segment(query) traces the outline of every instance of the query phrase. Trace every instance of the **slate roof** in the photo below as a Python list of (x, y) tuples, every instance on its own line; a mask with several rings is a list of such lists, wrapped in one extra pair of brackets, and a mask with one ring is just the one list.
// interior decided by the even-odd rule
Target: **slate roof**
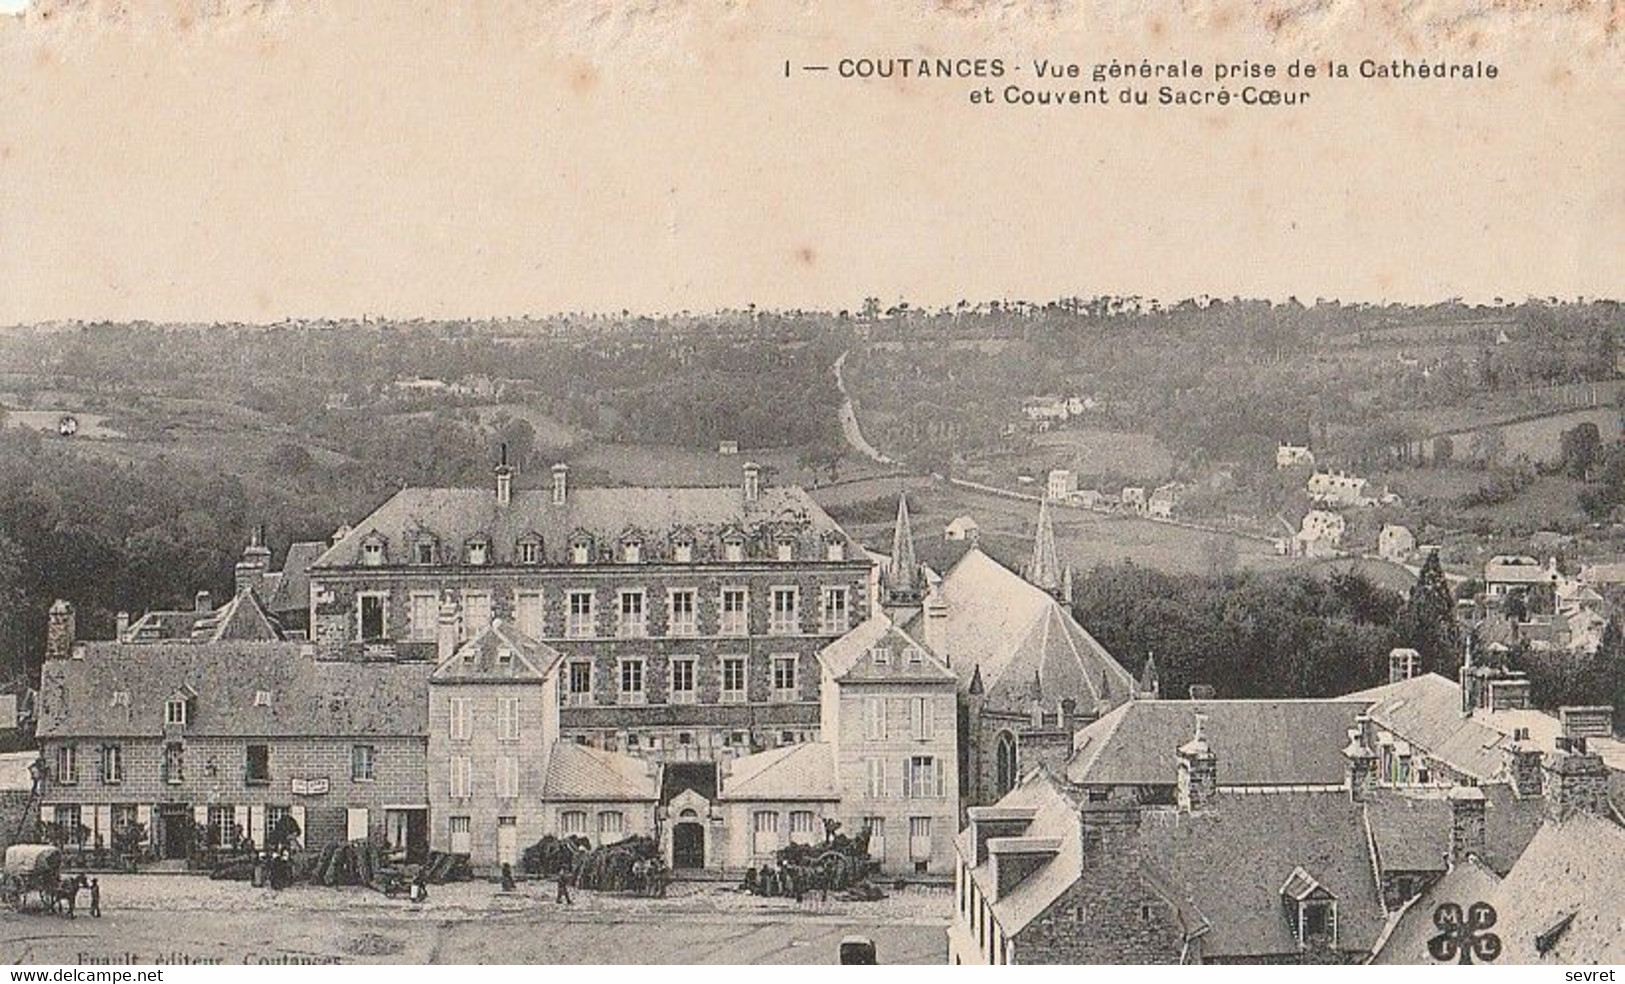
[(404, 564), (421, 531), (435, 535), (444, 558), (460, 557), (465, 543), (476, 536), (488, 537), (492, 564), (513, 563), (520, 538), (533, 534), (541, 535), (545, 561), (559, 565), (569, 559), (572, 537), (585, 532), (601, 547), (616, 542), (629, 530), (642, 533), (646, 558), (659, 557), (665, 537), (685, 529), (695, 537), (695, 559), (701, 561), (727, 531), (738, 530), (747, 540), (769, 545), (781, 536), (838, 538), (855, 557), (857, 544), (799, 487), (763, 487), (756, 502), (746, 502), (739, 487), (620, 488), (571, 488), (564, 505), (553, 504), (550, 490), (514, 490), (509, 506), (499, 506), (492, 490), (481, 488), (410, 488), (400, 491), (354, 527), (344, 538), (324, 552), (313, 566), (319, 568), (359, 565), (363, 541), (376, 533), (385, 537), (388, 563)]
[(1625, 832), (1616, 823), (1581, 813), (1562, 822), (1544, 824), (1491, 900), (1499, 915), (1495, 931), (1502, 939), (1503, 951), (1499, 964), (1616, 964), (1625, 962)]
[(290, 545), (281, 574), (267, 577), (266, 606), (273, 613), (306, 610), (309, 605), (309, 570), (327, 549), (329, 545), (323, 541), (295, 542)]
[(474, 683), (527, 683), (542, 684), (561, 658), (561, 654), (550, 646), (526, 636), (509, 623), (497, 618), (474, 637), (461, 644), (451, 655), (437, 666), (431, 677), (433, 684)]
[(1490, 559), (1486, 564), (1484, 570), (1485, 582), (1533, 584), (1551, 583), (1554, 579), (1553, 571), (1534, 558), (1525, 556), (1499, 555)]
[(1248, 957), (1299, 953), (1296, 937), (1284, 911), (1280, 890), (1298, 867), (1337, 899), (1338, 950), (1369, 950), (1384, 926), (1384, 911), (1375, 883), (1360, 807), (1343, 791), (1254, 794), (1219, 794), (1208, 811), (1185, 815), (1169, 809), (1145, 811), (1140, 832), (1146, 857), (1166, 873), (1177, 901), (1187, 901), (1210, 925), (1199, 944), (1204, 957)]
[(1138, 700), (1122, 705), (1081, 730), (1074, 738), (1074, 753), (1065, 770), (1069, 782), (1091, 785), (1143, 785), (1174, 784), (1177, 774), (1177, 748), (1193, 737), (1197, 712), (1206, 715), (1203, 731), (1218, 760), (1218, 779), (1221, 786), (1340, 785), (1346, 781), (1346, 763), (1341, 751), (1362, 707), (1337, 700), (1282, 700)]
[[(1058, 839), (1060, 845), (1057, 855), (1000, 898), (993, 877), (991, 856), (971, 869), (971, 876), (986, 897), (998, 899), (993, 904), (995, 916), (1006, 935), (1014, 936), (1041, 914), (1076, 882), (1081, 873), (1082, 851), (1077, 805), (1056, 783), (1048, 773), (1040, 771), (1016, 787), (998, 802), (998, 807), (1033, 809), (1036, 815), (1022, 836)], [(957, 839), (959, 856), (968, 860), (974, 858), (973, 828), (967, 826)]]
[(656, 801), (660, 792), (656, 764), (637, 758), (561, 740), (555, 744), (549, 755), (542, 799), (552, 801)]
[(1369, 712), (1375, 724), (1391, 732), (1462, 774), (1483, 781), (1495, 780), (1505, 771), (1505, 746), (1511, 743), (1510, 738), (1481, 721), (1461, 715), (1461, 690), (1457, 684), (1437, 674), (1429, 673), (1350, 695), (1349, 701), (1371, 702)]
[(1476, 902), (1488, 901), (1497, 889), (1501, 877), (1477, 860), (1469, 858), (1466, 862), (1456, 865), (1391, 916), (1377, 944), (1372, 963), (1379, 965), (1436, 964), (1427, 950), (1428, 943), (1439, 931), (1433, 921), (1433, 914), (1439, 905), (1453, 903), (1465, 910)]
[(669, 803), (683, 792), (691, 790), (709, 802), (717, 800), (718, 780), (718, 765), (714, 762), (667, 762), (662, 768), (660, 798), (662, 804)]
[(265, 641), (282, 639), (284, 635), (281, 625), (265, 608), (252, 591), (241, 591), (221, 607), (194, 622), (191, 633), (192, 638), (197, 641)]
[[(877, 613), (820, 651), (818, 660), (836, 681), (872, 683), (931, 683), (954, 684), (958, 678), (941, 661), (911, 636), (900, 629), (885, 615)], [(882, 664), (875, 661), (876, 646), (886, 650), (886, 662)]]
[(975, 547), (967, 551), (943, 578), (939, 590), (948, 607), (939, 652), (960, 678), (961, 687), (968, 689), (973, 676), (979, 674), (989, 702), (1020, 706), (1034, 696), (1035, 684), (1045, 699), (1078, 698), (1081, 710), (1092, 711), (1097, 703), (1114, 706), (1133, 695), (1134, 678), (1050, 596)]
[[(1366, 797), (1366, 816), (1380, 863), (1386, 871), (1443, 872), (1447, 867), (1451, 814), (1446, 788), (1422, 788), (1414, 789), (1377, 789)], [(1485, 841), (1481, 860), (1491, 871), (1505, 875), (1517, 862), (1542, 822), (1545, 801), (1540, 797), (1518, 799), (1510, 786), (1498, 783), (1476, 787), (1485, 793)]]
[[(186, 688), (196, 693), (186, 736), (293, 737), (424, 736), (427, 732), (427, 691), (429, 667), (423, 664), (360, 664), (316, 661), (295, 641), (172, 642), (147, 643), (90, 642), (82, 645), (82, 658), (47, 661), (42, 670), (38, 735), (43, 738), (163, 737), (166, 700)], [(256, 691), (270, 692), (270, 706), (255, 706)], [(128, 703), (114, 703), (114, 692), (128, 693)]]
[(826, 742), (807, 742), (784, 746), (724, 762), (721, 767), (719, 800), (748, 801), (781, 801), (786, 800), (839, 801), (842, 795), (835, 781), (834, 747)]

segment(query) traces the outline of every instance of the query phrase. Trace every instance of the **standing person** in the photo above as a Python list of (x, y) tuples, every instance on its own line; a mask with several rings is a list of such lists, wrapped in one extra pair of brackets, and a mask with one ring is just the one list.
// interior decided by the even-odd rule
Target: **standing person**
[(99, 879), (91, 878), (89, 886), (90, 901), (89, 904), (89, 912), (92, 917), (97, 918), (101, 918), (101, 897), (99, 883)]
[(501, 869), (501, 889), (505, 892), (513, 892), (516, 888), (516, 883), (510, 862), (503, 862)]
[(573, 905), (573, 901), (570, 894), (570, 883), (572, 879), (572, 873), (569, 867), (565, 866), (560, 869), (557, 878), (556, 904)]

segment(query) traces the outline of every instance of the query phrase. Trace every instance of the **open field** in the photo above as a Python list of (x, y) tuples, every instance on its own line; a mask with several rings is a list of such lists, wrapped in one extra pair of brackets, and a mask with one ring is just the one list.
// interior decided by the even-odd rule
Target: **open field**
[(912, 890), (876, 903), (795, 902), (739, 896), (720, 885), (677, 883), (667, 900), (609, 897), (578, 890), (574, 907), (553, 904), (550, 885), (530, 883), (509, 894), (484, 881), (434, 887), (429, 901), (419, 907), (362, 889), (293, 888), (281, 892), (181, 875), (102, 876), (105, 917), (68, 919), (43, 914), (0, 914), (0, 960), (17, 963), (547, 963), (670, 964), (709, 963), (835, 964), (840, 940), (851, 933), (874, 938), (882, 963), (941, 963), (945, 958), (945, 929), (953, 903), (951, 890)]
[(1120, 475), (1150, 483), (1160, 482), (1168, 477), (1174, 465), (1172, 455), (1150, 434), (1102, 430), (1083, 427), (1068, 427), (1035, 435), (1033, 453), (1021, 456), (1023, 461), (1040, 459), (1040, 465), (1053, 462), (1055, 467), (1068, 468), (1083, 476), (1109, 474)]
[(109, 440), (123, 437), (122, 433), (108, 425), (108, 417), (101, 414), (76, 412), (64, 410), (7, 410), (0, 407), (0, 413), (4, 414), (5, 426), (31, 429), (47, 435), (57, 435), (60, 419), (66, 414), (72, 413), (78, 424), (77, 438), (89, 440)]

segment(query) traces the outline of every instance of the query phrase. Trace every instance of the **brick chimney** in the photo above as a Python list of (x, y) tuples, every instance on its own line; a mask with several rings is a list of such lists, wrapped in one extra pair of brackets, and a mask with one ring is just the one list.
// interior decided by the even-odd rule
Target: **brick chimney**
[(746, 462), (743, 467), (743, 498), (748, 503), (753, 503), (759, 501), (760, 495), (760, 468), (755, 462)]
[(453, 595), (447, 593), (443, 598), (439, 607), (436, 639), (437, 643), (437, 661), (443, 662), (451, 657), (459, 645), (460, 609)]
[(1521, 673), (1509, 673), (1488, 681), (1488, 705), (1491, 711), (1529, 709), (1531, 682)]
[(1413, 678), (1416, 674), (1420, 659), (1420, 655), (1418, 651), (1412, 648), (1395, 648), (1390, 651), (1389, 662), (1389, 683), (1396, 683)]
[(552, 468), (552, 504), (557, 505), (564, 505), (567, 500), (567, 485), (568, 465), (562, 462), (555, 464)]
[(1470, 856), (1483, 854), (1485, 842), (1486, 800), (1484, 792), (1477, 787), (1465, 786), (1456, 786), (1449, 789), (1448, 798), (1451, 814), (1451, 823), (1449, 845), (1449, 861), (1452, 866), (1465, 860)]
[(263, 542), (263, 528), (256, 527), (251, 537), (251, 542), (246, 548), (234, 571), (234, 594), (241, 594), (247, 591), (262, 593), (264, 581), (270, 567), (271, 553)]
[(116, 618), (115, 641), (124, 642), (129, 633), (131, 621), (130, 613), (127, 611), (118, 611)]
[(1557, 739), (1557, 751), (1543, 762), (1545, 785), (1545, 815), (1548, 820), (1563, 821), (1580, 812), (1586, 812), (1598, 816), (1607, 816), (1609, 811), (1608, 791), (1610, 772), (1599, 754), (1588, 751), (1586, 738), (1562, 736)]
[(496, 486), (496, 499), (498, 507), (506, 507), (511, 503), (513, 470), (509, 465), (507, 459), (507, 446), (504, 442), (500, 448), (500, 462), (495, 470)]
[(70, 658), (76, 641), (76, 616), (74, 606), (68, 601), (60, 599), (55, 601), (49, 610), (45, 654), (46, 660)]
[(1559, 717), (1563, 735), (1572, 738), (1611, 738), (1613, 734), (1613, 721), (1614, 709), (1612, 705), (1593, 705), (1591, 706), (1564, 706), (1559, 708)]
[(352, 527), (347, 524), (341, 524), (330, 537), (328, 545), (331, 547), (339, 543), (352, 532)]
[(940, 586), (932, 588), (924, 603), (924, 624), (922, 635), (926, 648), (943, 660), (947, 666), (952, 667), (952, 655), (947, 646), (946, 624), (949, 613), (949, 605), (942, 596)]
[(1542, 753), (1537, 749), (1521, 742), (1514, 742), (1506, 748), (1505, 752), (1507, 773), (1515, 795), (1520, 799), (1528, 798), (1540, 795), (1542, 791)]
[(1369, 717), (1361, 714), (1356, 720), (1356, 726), (1348, 731), (1349, 743), (1343, 750), (1346, 781), (1351, 801), (1362, 802), (1376, 785), (1378, 766), (1378, 755), (1368, 746), (1366, 736), (1369, 726)]
[(213, 611), (212, 596), (208, 590), (201, 590), (196, 593), (194, 601), (194, 611), (199, 614), (206, 614)]
[(1181, 812), (1190, 813), (1201, 812), (1210, 804), (1218, 789), (1217, 759), (1204, 737), (1205, 714), (1197, 713), (1195, 717), (1195, 732), (1193, 738), (1178, 748), (1177, 803)]

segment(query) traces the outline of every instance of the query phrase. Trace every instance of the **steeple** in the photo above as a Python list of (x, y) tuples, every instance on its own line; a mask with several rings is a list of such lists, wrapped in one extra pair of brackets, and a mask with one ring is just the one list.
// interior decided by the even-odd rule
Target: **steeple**
[(884, 571), (883, 586), (885, 601), (887, 605), (915, 605), (921, 601), (924, 591), (924, 578), (917, 560), (905, 492), (900, 494), (893, 535), (890, 559)]
[(1063, 588), (1063, 576), (1057, 555), (1054, 532), (1050, 512), (1050, 499), (1046, 496), (1040, 503), (1033, 553), (1023, 575), (1027, 581), (1052, 594), (1059, 594)]

